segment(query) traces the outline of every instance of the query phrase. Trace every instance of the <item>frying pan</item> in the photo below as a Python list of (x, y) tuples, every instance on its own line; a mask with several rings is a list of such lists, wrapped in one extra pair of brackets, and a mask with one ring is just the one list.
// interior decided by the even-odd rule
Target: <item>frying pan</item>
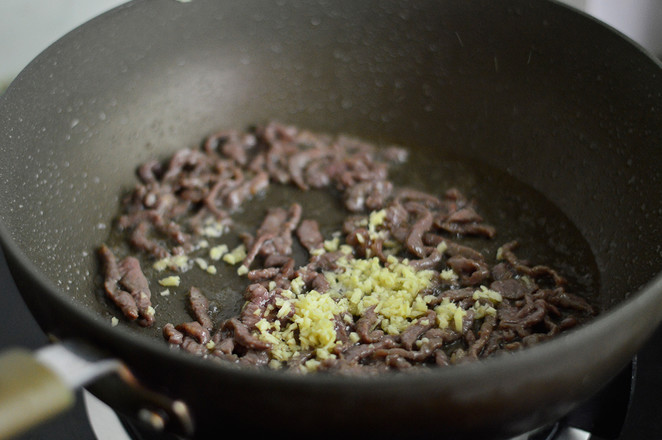
[[(146, 0), (127, 3), (72, 31), (37, 57), (10, 86), (0, 101), (1, 236), (10, 269), (29, 308), (56, 347), (114, 372), (88, 384), (95, 394), (121, 412), (190, 437), (207, 437), (237, 426), (252, 433), (299, 435), (435, 435), (439, 437), (500, 438), (534, 430), (563, 416), (601, 388), (627, 365), (662, 319), (662, 147), (662, 73), (659, 63), (623, 36), (584, 15), (554, 2), (517, 0), (491, 1), (263, 1)], [(151, 157), (165, 157), (181, 147), (198, 145), (203, 136), (224, 128), (243, 127), (273, 119), (331, 133), (350, 133), (369, 140), (395, 142), (433, 155), (459, 157), (467, 163), (486, 164), (544, 197), (569, 219), (590, 249), (599, 280), (599, 300), (607, 311), (589, 324), (541, 344), (509, 355), (421, 374), (363, 378), (314, 375), (297, 376), (238, 368), (169, 350), (159, 338), (124, 325), (111, 327), (108, 306), (96, 293), (94, 248), (106, 239), (120, 192), (134, 181), (135, 166)]]

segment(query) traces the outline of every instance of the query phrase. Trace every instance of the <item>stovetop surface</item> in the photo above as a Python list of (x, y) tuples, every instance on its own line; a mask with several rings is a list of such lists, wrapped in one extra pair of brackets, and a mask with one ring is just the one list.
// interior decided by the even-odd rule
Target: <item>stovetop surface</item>
[[(609, 428), (603, 436), (591, 435), (589, 440), (662, 440), (662, 399), (660, 395), (662, 388), (662, 327), (660, 327), (648, 343), (637, 355), (632, 365), (619, 377), (628, 379), (631, 367), (635, 370), (635, 381), (630, 406), (623, 424), (620, 435), (614, 435), (614, 430)], [(0, 250), (0, 310), (2, 314), (0, 321), (0, 350), (18, 346), (30, 349), (35, 349), (46, 344), (46, 338), (29, 312), (10, 276), (3, 254)], [(91, 426), (81, 391), (78, 391), (76, 405), (68, 412), (20, 436), (14, 440), (98, 440)], [(606, 403), (615, 409), (613, 418), (607, 410), (607, 419), (618, 420), (624, 403), (618, 398), (614, 398), (614, 393), (607, 393), (594, 400), (600, 405)], [(616, 395), (622, 394), (619, 390)]]

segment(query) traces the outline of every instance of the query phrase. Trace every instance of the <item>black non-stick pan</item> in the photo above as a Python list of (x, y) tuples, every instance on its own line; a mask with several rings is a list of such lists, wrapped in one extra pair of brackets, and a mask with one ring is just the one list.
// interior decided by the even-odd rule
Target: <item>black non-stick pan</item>
[[(204, 1), (146, 0), (127, 3), (74, 30), (42, 53), (16, 78), (0, 100), (0, 221), (2, 241), (14, 279), (36, 319), (55, 342), (46, 349), (61, 349), (114, 374), (91, 382), (79, 376), (69, 386), (85, 384), (118, 411), (187, 436), (222, 436), (237, 427), (245, 432), (297, 436), (422, 435), (502, 438), (533, 430), (561, 417), (597, 391), (624, 368), (662, 319), (662, 72), (660, 64), (629, 40), (588, 17), (555, 2), (517, 0), (489, 1)], [(161, 336), (125, 324), (111, 326), (112, 309), (98, 292), (95, 248), (106, 239), (121, 193), (135, 182), (135, 166), (150, 158), (165, 158), (177, 149), (199, 145), (204, 136), (224, 128), (243, 128), (273, 119), (322, 132), (351, 134), (375, 142), (397, 143), (410, 148), (426, 167), (410, 165), (421, 182), (446, 182), (457, 177), (489, 212), (492, 196), (512, 201), (494, 188), (523, 187), (532, 199), (504, 206), (515, 216), (508, 233), (516, 233), (519, 220), (541, 200), (568, 223), (567, 234), (578, 247), (565, 251), (595, 277), (595, 298), (606, 310), (591, 323), (515, 354), (413, 375), (387, 375), (369, 378), (287, 374), (238, 368), (170, 350)], [(53, 353), (49, 350), (35, 367), (29, 354), (11, 358), (16, 371), (26, 372), (24, 361), (38, 370)], [(461, 162), (470, 177), (443, 173), (454, 169), (445, 158)], [(37, 411), (28, 404), (11, 415)]]

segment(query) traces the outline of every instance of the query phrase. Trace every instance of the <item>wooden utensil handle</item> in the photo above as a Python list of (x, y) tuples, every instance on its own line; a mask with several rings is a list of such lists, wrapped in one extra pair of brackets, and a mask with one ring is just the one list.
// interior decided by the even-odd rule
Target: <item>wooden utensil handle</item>
[(32, 352), (22, 349), (10, 349), (0, 355), (0, 439), (6, 439), (15, 436), (40, 423), (63, 412), (72, 407), (75, 401), (74, 391), (55, 373), (40, 362)]

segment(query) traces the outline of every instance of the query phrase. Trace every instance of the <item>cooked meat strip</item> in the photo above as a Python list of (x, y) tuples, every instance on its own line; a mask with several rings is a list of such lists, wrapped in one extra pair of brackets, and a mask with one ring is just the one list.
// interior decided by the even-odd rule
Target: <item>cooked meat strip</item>
[(530, 294), (535, 290), (535, 286), (527, 284), (523, 279), (516, 279), (508, 278), (510, 279), (496, 280), (490, 284), (490, 289), (500, 293), (505, 298), (513, 300), (522, 299), (526, 294)]
[(487, 344), (492, 333), (492, 332), (496, 326), (496, 320), (494, 316), (488, 314), (485, 318), (479, 329), (478, 334), (479, 336), (467, 350), (467, 357), (474, 359), (478, 359), (480, 356), (482, 351)]
[(377, 323), (378, 317), (375, 311), (375, 306), (371, 306), (356, 323), (356, 331), (363, 343), (374, 343), (381, 339), (384, 334), (383, 330), (374, 329), (375, 324)]
[(262, 248), (268, 243), (276, 237), (276, 234), (272, 232), (264, 232), (262, 233), (258, 232), (258, 235), (255, 239), (249, 240), (249, 242), (247, 254), (242, 263), (243, 267), (250, 268), (253, 262), (258, 255), (262, 253)]
[(459, 274), (463, 283), (470, 285), (476, 285), (485, 282), (490, 276), (488, 265), (484, 262), (468, 258), (458, 255), (454, 255), (447, 260), (448, 265), (452, 268), (455, 273)]
[(262, 236), (267, 235), (271, 238), (262, 244), (259, 254), (265, 257), (273, 254), (284, 255), (291, 255), (293, 240), (292, 234), (299, 222), (301, 217), (301, 206), (295, 202), (288, 210), (281, 208), (274, 208), (270, 209), (257, 232), (257, 240)]
[(249, 151), (256, 147), (257, 140), (253, 134), (249, 133), (242, 133), (236, 130), (223, 130), (208, 137), (205, 141), (203, 147), (205, 151), (209, 154), (217, 152), (223, 156), (228, 157), (235, 161), (239, 165), (245, 166), (248, 162)]
[(171, 323), (167, 323), (163, 328), (163, 334), (165, 338), (170, 344), (175, 345), (182, 345), (184, 338), (184, 334), (175, 328), (175, 326)]
[(225, 330), (231, 330), (234, 336), (236, 343), (241, 345), (244, 347), (255, 350), (265, 350), (270, 348), (269, 344), (262, 341), (253, 335), (246, 325), (236, 318), (231, 318), (222, 325)]
[(205, 345), (210, 341), (211, 337), (209, 331), (196, 321), (178, 324), (175, 328), (176, 330), (185, 335), (192, 337), (198, 344)]
[(349, 187), (344, 193), (345, 203), (345, 207), (351, 212), (360, 212), (366, 210), (374, 210), (381, 209), (389, 198), (393, 189), (393, 185), (390, 181), (384, 180), (376, 181), (365, 181), (357, 183)]
[(502, 257), (505, 260), (518, 272), (522, 274), (528, 275), (536, 279), (544, 277), (548, 277), (552, 279), (556, 285), (562, 285), (566, 284), (565, 278), (559, 275), (555, 270), (543, 265), (536, 265), (532, 267), (525, 261), (520, 260), (515, 254), (514, 251), (520, 244), (516, 241), (512, 241), (502, 245), (500, 249)]
[(189, 296), (189, 303), (193, 316), (201, 326), (209, 332), (213, 329), (214, 325), (209, 313), (209, 299), (196, 287), (192, 286), (189, 290), (188, 294)]
[(180, 349), (191, 354), (199, 356), (206, 356), (209, 352), (208, 348), (203, 344), (201, 344), (191, 337), (185, 336), (181, 344), (179, 345)]
[(138, 260), (133, 257), (126, 257), (118, 262), (117, 258), (107, 245), (103, 245), (99, 248), (98, 253), (101, 259), (104, 272), (104, 289), (107, 295), (118, 307), (129, 320), (135, 320), (142, 326), (151, 326), (154, 322), (154, 312), (151, 306), (151, 294), (147, 280), (142, 271)]
[(406, 350), (412, 350), (415, 342), (419, 339), (420, 336), (436, 325), (436, 313), (431, 309), (424, 318), (421, 318), (416, 321), (409, 327), (405, 331), (400, 334), (400, 342)]
[(224, 200), (224, 205), (231, 211), (236, 209), (244, 203), (244, 201), (257, 194), (265, 190), (269, 184), (269, 178), (267, 174), (263, 172), (259, 172), (254, 176), (243, 181), (226, 193)]
[(153, 256), (158, 259), (166, 258), (169, 254), (168, 250), (162, 246), (156, 241), (148, 237), (151, 226), (146, 222), (140, 222), (133, 230), (130, 238), (130, 242), (136, 249), (141, 250)]
[(119, 269), (116, 257), (106, 245), (102, 245), (99, 249), (98, 253), (101, 259), (104, 272), (104, 286), (107, 296), (114, 302), (127, 318), (133, 320), (137, 319), (139, 315), (137, 306), (134, 297), (128, 292), (120, 288), (118, 284), (122, 276)]
[(318, 221), (304, 218), (299, 225), (296, 232), (300, 242), (309, 252), (322, 248), (324, 242), (324, 238), (320, 231)]
[(596, 312), (595, 308), (584, 298), (578, 295), (557, 288), (553, 290), (554, 294), (547, 299), (550, 303), (568, 309), (574, 310), (591, 314), (595, 314)]
[(408, 203), (406, 207), (407, 210), (417, 216), (417, 217), (407, 235), (406, 242), (407, 249), (419, 258), (427, 257), (429, 251), (423, 242), (423, 235), (431, 229), (433, 222), (433, 217), (431, 212), (422, 205), (417, 203)]
[(141, 269), (138, 259), (134, 257), (128, 256), (121, 260), (118, 265), (119, 270), (122, 276), (119, 282), (133, 297), (137, 306), (139, 315), (138, 321), (140, 325), (147, 326), (151, 326), (154, 322), (154, 312), (151, 303), (151, 294), (148, 281)]

